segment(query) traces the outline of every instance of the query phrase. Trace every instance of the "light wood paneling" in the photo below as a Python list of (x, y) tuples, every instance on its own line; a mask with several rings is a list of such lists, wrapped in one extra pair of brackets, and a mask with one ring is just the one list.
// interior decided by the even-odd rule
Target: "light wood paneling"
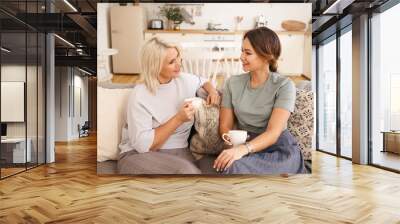
[(0, 223), (178, 223), (386, 223), (400, 223), (400, 179), (400, 175), (372, 167), (352, 164), (351, 162), (318, 152), (313, 155), (313, 175), (297, 175), (286, 178), (278, 176), (241, 176), (220, 178), (209, 176), (162, 176), (154, 177), (96, 176), (96, 138), (90, 137), (71, 142), (56, 145), (56, 163), (43, 166), (4, 180), (0, 181)]

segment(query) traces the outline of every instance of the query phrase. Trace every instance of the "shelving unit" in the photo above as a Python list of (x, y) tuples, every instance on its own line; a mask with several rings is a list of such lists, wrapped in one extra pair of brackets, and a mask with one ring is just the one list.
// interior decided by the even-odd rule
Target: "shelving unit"
[[(160, 33), (172, 33), (185, 35), (186, 34), (202, 34), (231, 35), (242, 35), (247, 30), (231, 31), (220, 31), (200, 30), (189, 29), (173, 30), (149, 30), (149, 29), (144, 31), (145, 35), (147, 33), (155, 34)], [(280, 31), (275, 31), (278, 35), (282, 34), (283, 35), (303, 35), (310, 34), (309, 32), (305, 31), (292, 31), (278, 30)]]

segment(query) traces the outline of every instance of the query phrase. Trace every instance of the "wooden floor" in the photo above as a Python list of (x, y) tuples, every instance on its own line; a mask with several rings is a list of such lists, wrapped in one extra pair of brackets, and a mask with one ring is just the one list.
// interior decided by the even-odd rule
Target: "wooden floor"
[(21, 172), (26, 170), (26, 168), (25, 167), (9, 168), (3, 168), (5, 167), (1, 168), (1, 176), (2, 178), (5, 177)]
[(287, 178), (276, 176), (203, 177), (115, 177), (100, 177), (96, 175), (96, 138), (91, 137), (67, 144), (56, 144), (56, 163), (39, 167), (21, 174), (0, 181), (0, 223), (173, 223), (372, 223), (400, 223), (400, 175), (368, 166), (352, 165), (350, 161), (341, 159), (321, 153), (314, 154), (313, 175), (297, 175)]
[(400, 170), (400, 154), (398, 154), (390, 152), (383, 152), (376, 150), (373, 155), (373, 163), (379, 165), (391, 168), (396, 170)]

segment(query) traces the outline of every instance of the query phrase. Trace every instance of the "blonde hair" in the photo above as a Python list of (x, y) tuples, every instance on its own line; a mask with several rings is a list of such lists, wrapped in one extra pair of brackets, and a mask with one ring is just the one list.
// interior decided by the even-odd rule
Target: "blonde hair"
[(140, 63), (141, 69), (140, 78), (140, 82), (144, 83), (148, 90), (153, 94), (155, 94), (157, 89), (159, 85), (159, 80), (158, 80), (166, 54), (166, 50), (169, 48), (174, 48), (178, 51), (178, 56), (180, 55), (180, 51), (179, 46), (168, 43), (163, 40), (156, 37), (152, 38), (144, 44), (141, 50), (141, 59)]

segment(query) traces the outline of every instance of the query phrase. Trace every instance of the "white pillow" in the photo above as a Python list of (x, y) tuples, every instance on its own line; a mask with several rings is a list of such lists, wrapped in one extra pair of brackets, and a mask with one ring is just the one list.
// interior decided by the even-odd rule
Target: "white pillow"
[(97, 157), (97, 161), (100, 162), (108, 160), (118, 160), (119, 150), (118, 146), (121, 140), (122, 127), (125, 123), (126, 119), (126, 107), (128, 100), (129, 95), (133, 88), (112, 89), (97, 87)]

